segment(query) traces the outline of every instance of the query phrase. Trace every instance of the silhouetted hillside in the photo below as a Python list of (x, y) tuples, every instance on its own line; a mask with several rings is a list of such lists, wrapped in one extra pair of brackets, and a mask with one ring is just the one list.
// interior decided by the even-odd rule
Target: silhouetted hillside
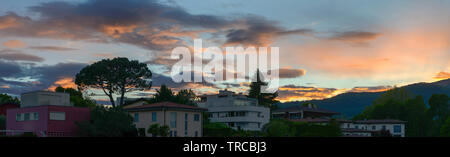
[[(365, 93), (344, 93), (331, 98), (326, 99), (322, 100), (315, 100), (299, 102), (292, 102), (280, 103), (278, 107), (283, 108), (301, 104), (307, 102), (313, 103), (322, 108), (342, 113), (346, 117), (350, 118), (355, 115), (362, 112), (366, 106), (372, 105), (373, 101), (379, 97), (383, 92), (367, 92)], [(450, 96), (450, 79), (440, 81), (431, 83), (417, 83), (401, 87), (407, 90), (416, 95), (422, 95), (428, 105), (428, 99), (434, 94), (446, 94)]]

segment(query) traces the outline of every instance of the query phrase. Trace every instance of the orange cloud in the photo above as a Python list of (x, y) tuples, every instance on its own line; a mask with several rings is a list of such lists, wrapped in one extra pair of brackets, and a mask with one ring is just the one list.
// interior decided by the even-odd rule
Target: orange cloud
[(442, 71), (438, 73), (432, 78), (438, 81), (441, 80), (450, 79), (450, 73), (448, 72), (444, 72)]
[(7, 89), (11, 87), (7, 85), (3, 85), (1, 86), (0, 87), (1, 88), (7, 88)]
[(48, 89), (48, 90), (53, 91), (59, 86), (63, 87), (64, 88), (75, 88), (77, 87), (75, 83), (74, 84), (74, 79), (72, 78), (63, 78), (61, 79), (60, 79), (54, 82), (54, 85), (50, 86)]
[(4, 41), (3, 46), (10, 48), (21, 48), (26, 46), (26, 44), (19, 40), (10, 40), (5, 42)]
[(320, 100), (333, 97), (340, 94), (350, 92), (381, 92), (386, 91), (390, 89), (392, 89), (392, 87), (388, 86), (366, 87), (357, 87), (349, 89), (341, 89), (327, 88), (307, 87), (291, 85), (287, 85), (279, 88), (279, 95), (276, 99), (282, 102), (293, 101), (319, 100)]
[(119, 38), (122, 34), (134, 32), (134, 28), (135, 29), (139, 26), (135, 25), (123, 26), (117, 25), (113, 25), (115, 26), (103, 26), (102, 31), (106, 34), (112, 36), (114, 38)]
[(11, 16), (6, 16), (0, 17), (0, 30), (3, 29), (11, 28), (21, 26), (22, 24), (16, 17), (15, 15), (9, 15)]

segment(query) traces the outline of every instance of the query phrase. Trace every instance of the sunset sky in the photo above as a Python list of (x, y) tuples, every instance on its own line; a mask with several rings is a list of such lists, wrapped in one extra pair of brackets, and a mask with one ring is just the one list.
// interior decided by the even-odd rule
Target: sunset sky
[[(58, 86), (74, 87), (73, 79), (75, 74), (86, 65), (106, 58), (125, 57), (147, 63), (154, 74), (153, 79), (153, 87), (165, 84), (176, 89), (193, 88), (199, 93), (215, 93), (220, 89), (226, 88), (238, 92), (246, 92), (249, 83), (233, 83), (227, 82), (195, 84), (191, 83), (174, 83), (168, 74), (175, 61), (167, 59), (172, 49), (178, 46), (193, 47), (193, 38), (202, 38), (205, 46), (275, 46), (280, 48), (280, 81), (279, 100), (284, 101), (322, 99), (346, 92), (364, 92), (383, 91), (393, 87), (419, 82), (430, 82), (450, 78), (450, 0), (348, 0), (344, 1), (328, 0), (286, 0), (280, 1), (258, 0), (216, 0), (212, 1), (184, 0), (149, 1), (143, 0), (13, 0), (1, 2), (0, 9), (0, 93), (7, 93), (17, 96), (24, 92), (35, 90), (53, 89)], [(149, 96), (154, 90), (131, 93), (127, 97)], [(94, 99), (102, 100), (107, 98), (101, 95), (93, 95)]]

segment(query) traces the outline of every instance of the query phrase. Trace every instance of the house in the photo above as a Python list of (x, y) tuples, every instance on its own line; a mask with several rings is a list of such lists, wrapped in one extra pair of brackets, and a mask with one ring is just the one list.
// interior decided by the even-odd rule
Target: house
[(272, 113), (272, 118), (277, 119), (284, 119), (292, 121), (316, 122), (323, 121), (328, 121), (332, 116), (339, 115), (340, 113), (327, 110), (318, 108), (312, 104), (308, 104), (308, 106), (294, 106), (286, 108), (278, 109), (274, 110)]
[(139, 103), (123, 107), (125, 108), (123, 109), (128, 112), (134, 119), (134, 123), (138, 129), (139, 133), (148, 136), (152, 136), (151, 134), (147, 133), (148, 127), (154, 124), (158, 124), (162, 126), (166, 125), (170, 127), (169, 136), (174, 137), (201, 137), (203, 134), (203, 119), (202, 113), (208, 110), (203, 108), (187, 105), (170, 102), (160, 102), (158, 103), (149, 104)]
[(2, 115), (6, 117), (6, 113), (8, 112), (5, 112), (9, 109), (18, 108), (21, 106), (19, 104), (11, 103), (6, 103), (4, 104), (0, 104), (0, 115)]
[[(390, 134), (395, 137), (405, 137), (405, 131), (406, 133), (405, 127), (406, 121), (397, 120), (393, 119), (382, 119), (378, 120), (373, 119), (369, 120), (362, 120), (354, 121), (351, 123), (342, 126), (344, 136), (347, 135), (351, 135), (358, 134), (362, 132), (372, 132), (370, 136), (371, 136), (375, 133), (380, 131), (385, 130), (389, 131)], [(351, 132), (347, 131), (349, 130), (353, 130)]]
[[(333, 119), (340, 124), (342, 135), (346, 137), (371, 137), (382, 132), (383, 130), (388, 131), (392, 136), (397, 137), (405, 137), (405, 121), (390, 119), (385, 119), (377, 120), (373, 119), (369, 120), (362, 120), (354, 121), (343, 119)], [(341, 114), (340, 113), (318, 108), (313, 105), (309, 104), (306, 106), (294, 106), (292, 107), (274, 110), (272, 113), (272, 118), (277, 119), (283, 119), (296, 122), (302, 122), (313, 123), (321, 125), (329, 124), (333, 116)]]
[(8, 135), (12, 135), (16, 132), (20, 132), (22, 133), (29, 132), (33, 133), (39, 137), (65, 137), (76, 136), (77, 130), (76, 122), (80, 122), (89, 121), (90, 117), (90, 108), (85, 108), (73, 107), (70, 102), (70, 95), (66, 93), (58, 93), (46, 91), (36, 91), (22, 94), (20, 108), (11, 109), (7, 109), (6, 128), (9, 133)]
[(261, 131), (264, 125), (269, 122), (270, 118), (270, 109), (267, 107), (259, 106), (257, 100), (246, 96), (241, 94), (236, 94), (233, 92), (225, 90), (220, 90), (219, 94), (213, 95), (207, 95), (199, 96), (197, 104), (201, 107), (204, 107), (208, 109), (209, 117), (210, 122), (218, 122), (227, 124), (230, 127), (236, 130), (240, 129), (244, 130), (255, 131)]

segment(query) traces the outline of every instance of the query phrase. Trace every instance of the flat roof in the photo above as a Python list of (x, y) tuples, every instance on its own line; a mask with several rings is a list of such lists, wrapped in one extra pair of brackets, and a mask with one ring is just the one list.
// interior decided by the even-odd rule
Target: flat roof
[(188, 105), (175, 103), (165, 101), (167, 102), (161, 102), (150, 104), (145, 104), (138, 106), (129, 106), (131, 107), (125, 106), (124, 109), (128, 111), (147, 110), (159, 110), (164, 108), (165, 109), (171, 109), (178, 110), (176, 109), (187, 110), (200, 111), (204, 111), (208, 110), (206, 108), (202, 108), (195, 106)]

